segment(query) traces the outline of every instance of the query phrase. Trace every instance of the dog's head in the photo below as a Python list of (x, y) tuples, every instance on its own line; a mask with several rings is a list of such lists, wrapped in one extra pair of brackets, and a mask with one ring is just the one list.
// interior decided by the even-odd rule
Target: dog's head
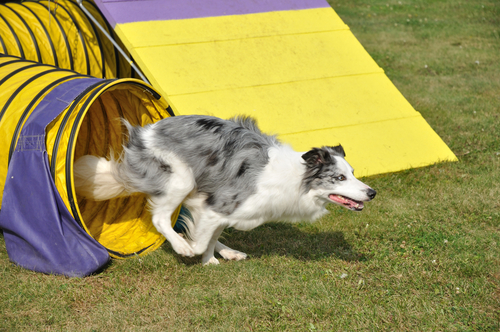
[(342, 145), (331, 147), (314, 148), (301, 156), (305, 160), (306, 170), (303, 181), (306, 191), (311, 193), (325, 204), (328, 203), (334, 203), (355, 211), (361, 211), (364, 206), (363, 202), (372, 200), (376, 196), (376, 191), (354, 177), (353, 173), (353, 169), (345, 159), (345, 153)]

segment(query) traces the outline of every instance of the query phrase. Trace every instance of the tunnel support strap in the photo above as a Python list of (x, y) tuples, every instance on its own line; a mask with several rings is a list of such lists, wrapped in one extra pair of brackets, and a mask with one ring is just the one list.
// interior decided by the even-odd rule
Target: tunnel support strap
[(44, 139), (46, 126), (72, 102), (83, 90), (100, 80), (93, 78), (82, 78), (65, 82), (53, 89), (35, 109), (23, 128), (7, 174), (0, 218), (0, 226), (3, 230), (9, 258), (18, 265), (40, 272), (81, 277), (95, 272), (103, 267), (110, 260), (107, 250), (83, 230), (65, 206), (50, 174), (49, 162)]
[(147, 83), (147, 84), (151, 84), (150, 83), (141, 71), (135, 64), (131, 59), (125, 52), (104, 28), (99, 23), (93, 16), (85, 7), (82, 0), (77, 0), (77, 2), (81, 9), (92, 21), (102, 32), (107, 38), (115, 47), (125, 59), (137, 73), (143, 81)]

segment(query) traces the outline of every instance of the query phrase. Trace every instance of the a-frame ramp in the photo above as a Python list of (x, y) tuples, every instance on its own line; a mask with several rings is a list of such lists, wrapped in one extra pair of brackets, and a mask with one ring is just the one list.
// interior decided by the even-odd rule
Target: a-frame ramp
[(347, 152), (347, 159), (356, 170), (357, 177), (424, 166), (442, 161), (455, 161), (456, 157), (418, 112), (408, 103), (325, 0), (130, 0), (95, 0), (98, 5), (149, 80), (168, 100), (177, 115), (196, 114), (208, 114), (225, 118), (238, 114), (246, 114), (256, 117), (263, 131), (277, 134), (297, 150), (304, 151), (314, 146), (342, 144)]

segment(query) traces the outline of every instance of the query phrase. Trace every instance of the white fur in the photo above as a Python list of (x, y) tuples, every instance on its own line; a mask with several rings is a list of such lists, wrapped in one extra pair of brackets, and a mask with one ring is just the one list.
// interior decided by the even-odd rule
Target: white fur
[(116, 197), (129, 196), (130, 194), (125, 188), (122, 183), (118, 182), (115, 177), (116, 172), (114, 168), (115, 163), (102, 158), (89, 155), (85, 155), (77, 160), (74, 165), (74, 182), (79, 195), (88, 198), (98, 201), (105, 200)]
[(240, 230), (250, 230), (268, 221), (277, 221), (279, 220), (288, 221), (313, 220), (318, 218), (327, 212), (323, 203), (318, 200), (311, 191), (305, 194), (301, 188), (303, 175), (305, 172), (305, 166), (301, 157), (302, 154), (293, 151), (289, 146), (285, 145), (271, 148), (269, 152), (269, 162), (257, 182), (257, 192), (248, 198), (241, 207), (228, 217), (225, 218), (228, 226)]
[[(341, 182), (341, 186), (336, 189), (337, 193), (355, 200), (360, 201), (366, 201), (366, 190), (371, 188), (356, 178), (353, 174), (353, 169), (350, 165), (344, 158), (339, 157), (335, 157), (337, 166), (341, 171), (344, 176), (345, 174), (346, 180)], [(315, 196), (320, 197), (326, 203), (331, 202), (337, 204), (339, 203), (332, 201), (328, 198), (328, 194), (332, 193), (330, 189), (326, 188), (313, 190), (313, 193)]]
[(172, 154), (168, 154), (164, 160), (168, 160), (169, 164), (172, 169), (172, 174), (165, 186), (165, 195), (158, 197), (154, 197), (150, 198), (150, 204), (152, 208), (152, 222), (156, 229), (165, 236), (165, 238), (169, 241), (176, 252), (184, 256), (194, 256), (194, 251), (189, 243), (172, 229), (171, 220), (172, 215), (176, 209), (190, 192), (194, 189), (195, 183), (194, 177), (190, 169), (178, 158)]
[[(165, 186), (166, 195), (150, 198), (154, 226), (169, 241), (176, 252), (184, 256), (202, 255), (202, 264), (220, 264), (214, 255), (214, 251), (219, 253), (226, 260), (241, 260), (246, 258), (247, 254), (231, 249), (217, 241), (225, 227), (233, 227), (239, 230), (250, 230), (268, 221), (282, 220), (287, 221), (314, 220), (328, 212), (324, 206), (328, 203), (337, 203), (328, 198), (330, 194), (344, 195), (356, 200), (363, 201), (369, 200), (365, 192), (369, 187), (354, 177), (350, 166), (342, 157), (336, 157), (338, 166), (346, 176), (346, 180), (333, 192), (330, 188), (303, 190), (303, 179), (307, 168), (301, 155), (285, 145), (271, 147), (268, 152), (269, 161), (257, 180), (255, 193), (249, 197), (230, 215), (223, 215), (214, 211), (205, 203), (206, 195), (197, 191), (194, 177), (192, 171), (179, 157), (168, 151), (157, 151), (153, 148), (152, 139), (147, 132), (143, 138), (146, 146), (157, 156), (168, 163), (172, 169), (172, 174)], [(91, 156), (84, 156), (75, 163), (75, 183), (78, 193), (88, 198), (100, 200), (131, 194), (114, 175), (117, 162)], [(177, 206), (183, 203), (193, 215), (193, 222), (187, 221), (190, 239), (186, 240), (172, 229), (170, 219)]]

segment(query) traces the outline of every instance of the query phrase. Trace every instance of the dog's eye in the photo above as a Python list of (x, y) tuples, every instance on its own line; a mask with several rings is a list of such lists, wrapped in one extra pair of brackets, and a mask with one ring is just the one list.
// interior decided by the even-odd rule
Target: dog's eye
[(342, 181), (346, 180), (346, 177), (343, 175), (341, 175), (335, 178), (337, 179), (335, 180)]

